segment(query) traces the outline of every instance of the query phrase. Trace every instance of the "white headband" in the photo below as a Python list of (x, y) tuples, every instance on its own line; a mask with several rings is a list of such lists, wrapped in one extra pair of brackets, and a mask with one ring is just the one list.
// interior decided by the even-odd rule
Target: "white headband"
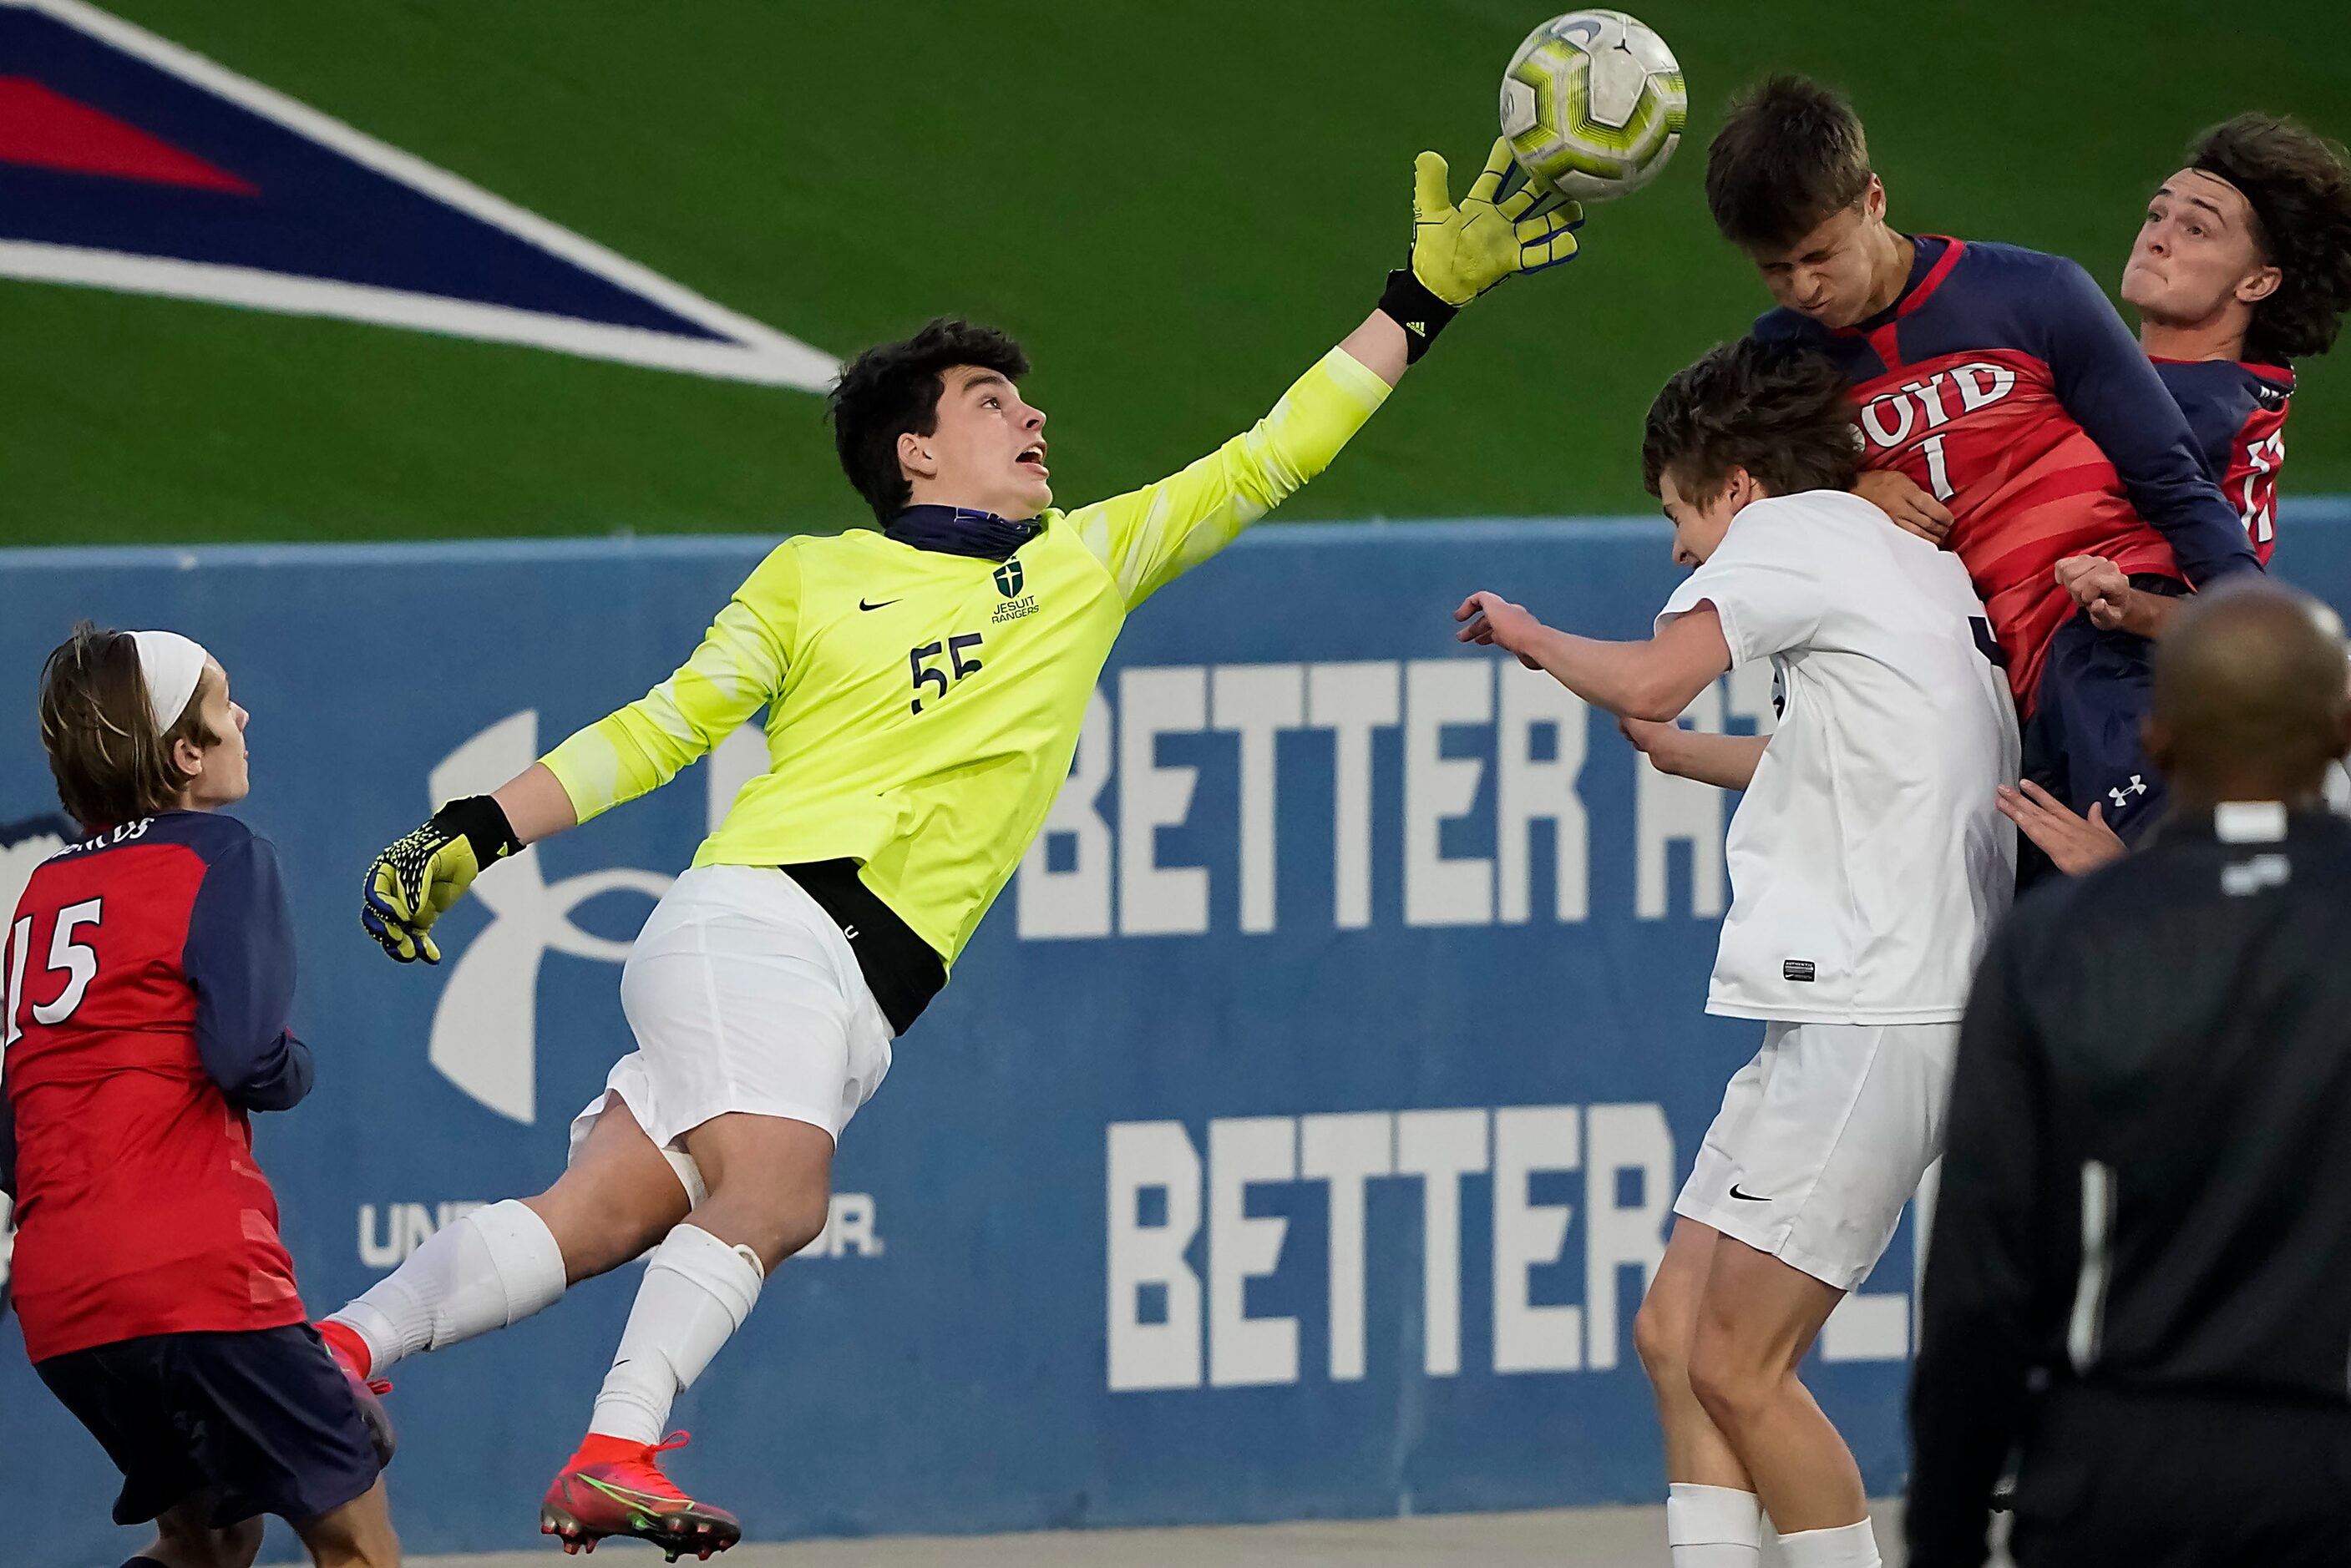
[(161, 630), (141, 630), (131, 633), (136, 642), (142, 676), (149, 695), (152, 717), (158, 732), (167, 732), (183, 714), (196, 690), (208, 656), (202, 645), (178, 633)]

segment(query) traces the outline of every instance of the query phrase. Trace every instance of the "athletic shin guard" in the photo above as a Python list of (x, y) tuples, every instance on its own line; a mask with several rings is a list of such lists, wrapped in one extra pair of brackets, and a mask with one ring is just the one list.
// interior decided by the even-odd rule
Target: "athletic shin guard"
[(398, 1269), (329, 1319), (356, 1333), (371, 1351), (370, 1375), (379, 1375), (409, 1354), (438, 1349), (517, 1322), (555, 1302), (566, 1289), (566, 1266), (554, 1237), (538, 1215), (521, 1201), (509, 1199), (469, 1212), (429, 1237)]
[(740, 1327), (757, 1302), (764, 1272), (749, 1248), (731, 1246), (689, 1222), (676, 1226), (653, 1254), (613, 1362), (595, 1404), (590, 1432), (650, 1444), (661, 1441), (673, 1401), (702, 1374), (723, 1344)]

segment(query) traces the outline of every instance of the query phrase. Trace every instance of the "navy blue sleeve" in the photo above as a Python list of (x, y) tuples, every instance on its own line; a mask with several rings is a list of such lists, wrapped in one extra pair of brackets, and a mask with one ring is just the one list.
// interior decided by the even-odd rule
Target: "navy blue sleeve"
[(1751, 326), (1750, 336), (1761, 342), (1812, 341), (1816, 345), (1822, 334), (1816, 325), (1802, 314), (1784, 307), (1776, 307), (1758, 317)]
[(266, 839), (247, 837), (211, 857), (193, 904), (183, 959), (184, 971), (196, 995), (195, 1042), (204, 1067), (235, 1106), (259, 1111), (289, 1109), (308, 1093), (314, 1075), (310, 1052), (286, 1028), (295, 984), (295, 953), (290, 915), (274, 848)]
[(2158, 375), (2182, 411), (2207, 472), (2216, 484), (2224, 481), (2234, 455), (2236, 438), (2254, 403), (2243, 384), (2242, 372), (2231, 362), (2200, 362), (2156, 364)]
[(2059, 400), (2114, 464), (2137, 513), (2168, 538), (2179, 566), (2193, 587), (2261, 568), (2241, 523), (2208, 473), (2185, 417), (2118, 315), (2084, 269), (2071, 261), (2054, 258), (2043, 286), (2029, 294)]

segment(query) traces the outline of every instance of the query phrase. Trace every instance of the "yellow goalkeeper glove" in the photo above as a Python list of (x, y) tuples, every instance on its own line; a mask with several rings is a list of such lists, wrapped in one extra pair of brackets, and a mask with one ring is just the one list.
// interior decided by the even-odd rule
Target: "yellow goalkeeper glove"
[(1581, 204), (1571, 202), (1534, 218), (1525, 216), (1541, 197), (1531, 182), (1521, 182), (1506, 195), (1500, 190), (1515, 161), (1507, 139), (1497, 139), (1482, 171), (1458, 208), (1450, 202), (1447, 161), (1436, 151), (1422, 151), (1415, 161), (1415, 234), (1410, 260), (1415, 276), (1442, 301), (1458, 308), (1515, 273), (1537, 271), (1573, 259), (1579, 245), (1573, 231), (1584, 222)]
[(483, 867), (522, 849), (503, 810), (491, 796), (478, 795), (444, 805), (427, 823), (380, 853), (369, 867), (363, 888), (362, 926), (395, 961), (439, 962), (440, 951), (429, 934), (435, 920), (458, 900)]
[(1459, 307), (1516, 273), (1539, 271), (1572, 260), (1579, 251), (1575, 232), (1585, 220), (1580, 204), (1569, 200), (1531, 217), (1542, 194), (1522, 177), (1506, 194), (1502, 187), (1516, 167), (1507, 139), (1497, 139), (1483, 169), (1458, 208), (1449, 198), (1447, 161), (1436, 151), (1422, 151), (1415, 162), (1415, 225), (1409, 268), (1393, 274), (1379, 307), (1406, 329), (1408, 360), (1415, 360)]

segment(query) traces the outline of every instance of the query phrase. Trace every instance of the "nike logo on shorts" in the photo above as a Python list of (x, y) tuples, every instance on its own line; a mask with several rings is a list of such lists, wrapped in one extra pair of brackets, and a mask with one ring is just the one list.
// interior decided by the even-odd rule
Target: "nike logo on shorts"
[(1732, 1199), (1748, 1201), (1766, 1202), (1772, 1201), (1769, 1197), (1745, 1192), (1735, 1183), (1729, 1189), (1729, 1194)]
[(901, 601), (895, 599), (878, 603), (870, 603), (861, 598), (859, 608), (863, 611), (872, 611), (888, 607)]

